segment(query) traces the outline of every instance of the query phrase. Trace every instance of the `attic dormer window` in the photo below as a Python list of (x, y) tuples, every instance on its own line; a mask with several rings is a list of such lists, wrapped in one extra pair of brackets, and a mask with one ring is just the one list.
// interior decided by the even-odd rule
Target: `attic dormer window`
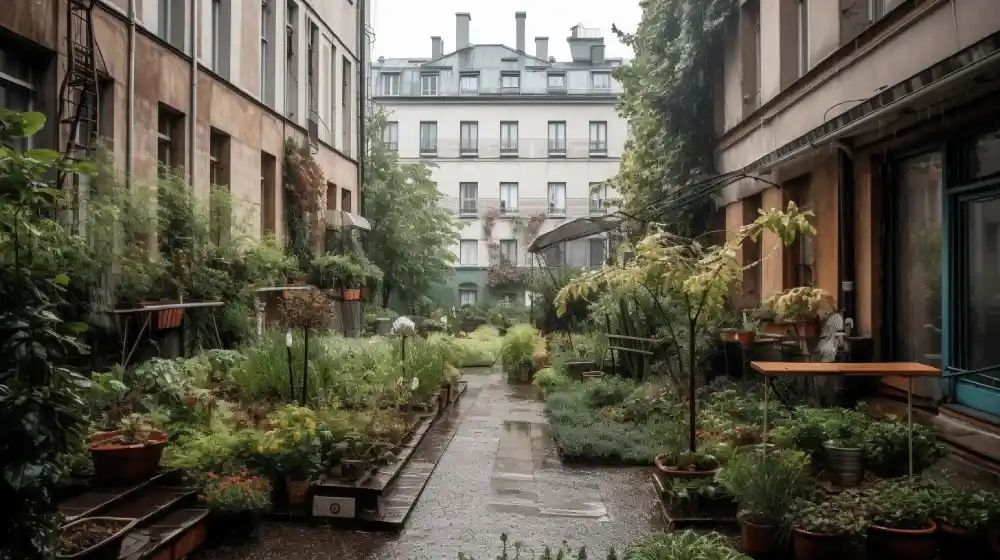
[(550, 90), (566, 90), (566, 79), (565, 74), (561, 73), (550, 73), (547, 77), (547, 88)]
[(421, 96), (434, 96), (438, 95), (438, 74), (421, 74)]
[(462, 74), (460, 78), (460, 93), (463, 95), (477, 95), (479, 92), (479, 74)]
[(520, 87), (520, 75), (517, 73), (504, 73), (501, 77), (501, 90), (503, 94), (514, 94), (519, 93)]
[(592, 72), (592, 78), (593, 88), (596, 90), (607, 90), (611, 88), (611, 75), (607, 72)]
[(382, 96), (399, 96), (400, 76), (398, 73), (386, 73), (381, 75), (382, 85)]

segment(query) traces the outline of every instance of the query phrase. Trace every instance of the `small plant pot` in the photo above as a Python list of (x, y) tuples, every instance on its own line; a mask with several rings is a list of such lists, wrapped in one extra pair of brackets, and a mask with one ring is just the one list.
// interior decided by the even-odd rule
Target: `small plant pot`
[(711, 470), (697, 471), (683, 470), (675, 469), (670, 466), (665, 464), (666, 459), (665, 455), (657, 455), (654, 459), (655, 466), (657, 471), (662, 477), (667, 479), (680, 478), (712, 478), (719, 472), (720, 468), (716, 468)]
[(957, 560), (986, 558), (990, 557), (991, 546), (990, 535), (983, 532), (975, 533), (961, 527), (957, 527), (939, 520), (938, 525), (939, 530), (938, 537), (940, 556), (941, 560)]
[(844, 537), (840, 535), (816, 533), (795, 528), (792, 533), (792, 541), (794, 556), (797, 560), (839, 560), (844, 557)]
[(859, 447), (841, 447), (829, 444), (824, 444), (827, 466), (835, 482), (842, 485), (857, 485), (863, 481), (864, 473), (863, 449)]
[(581, 378), (583, 382), (590, 382), (599, 379), (603, 378), (605, 375), (603, 371), (589, 371), (581, 373)]
[(94, 469), (95, 478), (102, 484), (117, 486), (143, 481), (154, 475), (159, 466), (164, 447), (169, 438), (167, 433), (160, 431), (152, 431), (147, 442), (135, 445), (123, 445), (115, 444), (111, 440), (121, 434), (122, 430), (117, 430), (93, 435), (88, 446)]
[(127, 533), (138, 523), (138, 519), (130, 518), (102, 517), (89, 517), (76, 520), (65, 525), (60, 528), (61, 537), (76, 530), (80, 530), (93, 523), (116, 524), (120, 527), (103, 540), (92, 545), (85, 549), (70, 553), (65, 553), (60, 550), (56, 555), (56, 558), (62, 558), (82, 560), (117, 560), (119, 556), (122, 542)]
[(760, 559), (772, 557), (777, 549), (777, 538), (778, 528), (774, 525), (758, 525), (747, 521), (743, 519), (739, 519), (741, 540), (744, 552), (754, 558)]
[(361, 298), (361, 289), (343, 289), (343, 295), (344, 301), (359, 301)]
[(357, 481), (363, 477), (368, 471), (370, 467), (370, 462), (366, 460), (341, 459), (341, 472), (342, 478), (346, 481)]
[(307, 480), (294, 480), (290, 477), (286, 477), (285, 484), (288, 506), (295, 507), (300, 507), (306, 505), (310, 499), (311, 482)]
[(756, 336), (756, 332), (750, 331), (740, 331), (735, 333), (735, 340), (741, 345), (745, 347), (749, 347), (754, 343)]
[[(176, 309), (166, 309), (153, 312), (151, 324), (154, 329), (161, 330), (179, 327), (183, 321), (184, 313), (184, 309), (178, 308)], [(154, 300), (145, 300), (140, 303), (144, 306), (164, 305), (168, 304), (179, 303), (179, 301), (167, 300), (162, 301)]]
[(235, 541), (249, 538), (258, 530), (261, 519), (261, 513), (254, 511), (242, 511), (240, 512), (213, 512), (209, 518), (209, 535), (214, 539), (225, 541), (231, 540)]
[(737, 342), (737, 333), (736, 329), (728, 328), (719, 329), (719, 337), (720, 341), (725, 342)]
[(867, 548), (868, 558), (904, 558), (908, 560), (935, 560), (937, 553), (937, 540), (936, 536), (937, 526), (933, 521), (928, 521), (928, 527), (915, 530), (897, 529), (873, 525), (868, 528)]

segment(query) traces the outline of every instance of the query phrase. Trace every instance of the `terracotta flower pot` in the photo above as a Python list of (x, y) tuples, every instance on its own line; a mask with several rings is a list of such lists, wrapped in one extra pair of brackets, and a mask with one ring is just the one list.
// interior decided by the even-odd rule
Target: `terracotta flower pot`
[(816, 533), (795, 528), (792, 534), (792, 540), (794, 555), (797, 560), (839, 560), (844, 557), (844, 539), (842, 535)]
[(741, 539), (744, 552), (754, 558), (769, 558), (773, 555), (777, 548), (777, 534), (778, 530), (777, 526), (771, 525), (758, 525), (742, 519), (739, 520)]
[[(178, 308), (176, 309), (166, 309), (153, 312), (151, 323), (152, 328), (160, 330), (174, 328), (178, 327), (183, 321), (184, 313), (184, 309)], [(178, 301), (166, 300), (145, 300), (140, 303), (146, 306), (151, 306), (178, 303)]]
[(102, 483), (115, 486), (139, 482), (152, 476), (158, 470), (164, 447), (170, 436), (162, 431), (151, 431), (147, 442), (135, 445), (121, 445), (110, 441), (123, 432), (121, 430), (111, 431), (93, 435), (88, 448), (93, 462), (95, 478)]
[(654, 458), (654, 462), (657, 470), (664, 478), (713, 478), (721, 469), (717, 468), (711, 470), (701, 471), (678, 470), (670, 467), (665, 464), (665, 455), (659, 455)]
[(361, 299), (361, 289), (343, 289), (343, 295), (344, 301), (357, 301)]
[(750, 331), (741, 331), (735, 333), (735, 340), (743, 346), (749, 346), (753, 345), (756, 336), (756, 332)]
[(941, 560), (989, 558), (990, 549), (990, 536), (983, 532), (974, 533), (964, 528), (954, 526), (943, 521), (938, 521), (939, 530), (938, 539)]
[(294, 480), (286, 476), (285, 482), (288, 504), (293, 507), (299, 507), (304, 505), (309, 501), (309, 497), (311, 486), (311, 482), (307, 480)]
[(937, 525), (930, 519), (926, 528), (914, 530), (896, 529), (874, 525), (870, 526), (868, 532), (867, 546), (869, 558), (905, 558), (909, 560), (934, 560), (937, 555), (937, 541), (936, 537)]
[(725, 342), (737, 342), (737, 331), (734, 329), (728, 328), (719, 329), (719, 337), (720, 341)]

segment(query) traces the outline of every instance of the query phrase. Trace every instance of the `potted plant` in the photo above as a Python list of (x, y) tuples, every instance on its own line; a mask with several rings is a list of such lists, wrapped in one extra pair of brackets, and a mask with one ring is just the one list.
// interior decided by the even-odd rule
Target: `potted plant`
[(760, 315), (770, 318), (778, 327), (778, 334), (785, 334), (808, 339), (816, 338), (818, 334), (819, 319), (834, 310), (834, 302), (829, 293), (822, 289), (809, 286), (800, 286), (776, 293), (762, 303)]
[(849, 539), (859, 535), (866, 525), (865, 510), (854, 493), (842, 493), (827, 500), (816, 503), (803, 500), (794, 505), (787, 516), (788, 525), (792, 528), (792, 545), (795, 558), (799, 560), (839, 560), (845, 557)]
[(735, 334), (735, 341), (744, 347), (748, 347), (752, 346), (755, 340), (757, 331), (759, 327), (759, 322), (751, 318), (744, 312), (742, 323)]
[(870, 525), (868, 529), (867, 546), (869, 558), (905, 558), (909, 560), (935, 560), (937, 553), (936, 524), (932, 518), (933, 492), (925, 486), (907, 480), (896, 482), (884, 482), (865, 493)]
[(716, 480), (732, 493), (740, 507), (738, 518), (744, 551), (754, 557), (768, 557), (774, 552), (777, 542), (778, 526), (795, 502), (812, 494), (815, 490), (815, 481), (808, 473), (808, 459), (803, 452), (777, 449), (769, 450), (764, 449), (757, 452), (735, 454), (725, 468), (716, 475)]
[(684, 451), (679, 453), (658, 455), (653, 459), (658, 473), (664, 478), (670, 479), (675, 478), (712, 478), (720, 471), (720, 463), (716, 457), (708, 453)]
[(120, 429), (108, 432), (99, 432), (92, 435), (88, 447), (94, 467), (95, 477), (104, 484), (119, 485), (141, 481), (153, 475), (159, 466), (164, 447), (169, 438), (168, 434), (150, 427), (139, 414), (131, 414), (121, 421)]
[[(865, 457), (867, 468), (880, 477), (885, 478), (895, 478), (908, 474), (909, 454), (909, 429), (906, 423), (900, 421), (893, 415), (882, 421), (871, 422), (864, 432)], [(934, 428), (921, 425), (913, 425), (913, 449), (914, 472), (919, 473), (944, 456), (945, 449), (938, 439)]]
[(128, 532), (138, 523), (138, 519), (130, 518), (104, 517), (88, 517), (73, 521), (59, 528), (60, 540), (56, 558), (70, 558), (80, 560), (118, 560), (122, 541)]
[(940, 551), (942, 560), (965, 558), (987, 558), (990, 548), (991, 532), (1000, 520), (1000, 498), (991, 492), (966, 488), (955, 488), (944, 482), (936, 489), (933, 499), (933, 516), (937, 520), (940, 531)]
[(283, 418), (279, 422), (279, 428), (270, 434), (271, 442), (267, 449), (272, 450), (274, 467), (278, 475), (283, 477), (289, 505), (295, 507), (304, 505), (308, 500), (313, 477), (322, 471), (321, 452), (322, 444), (317, 433), (317, 424), (309, 416), (303, 419), (296, 417), (302, 409), (290, 407), (281, 414)]
[(355, 435), (337, 445), (337, 449), (341, 456), (340, 460), (341, 476), (343, 480), (351, 482), (358, 482), (368, 474), (372, 467), (372, 460), (378, 444), (371, 442), (366, 438), (359, 435)]
[(526, 325), (517, 325), (509, 330), (503, 341), (500, 358), (503, 365), (509, 376), (513, 376), (514, 381), (523, 383), (531, 381), (531, 373), (534, 362), (533, 357), (541, 338), (533, 327)]
[(212, 536), (243, 538), (250, 536), (258, 528), (262, 514), (270, 509), (272, 488), (269, 481), (263, 477), (250, 475), (245, 469), (235, 476), (220, 476), (208, 473), (206, 482), (199, 497), (211, 510), (210, 527)]

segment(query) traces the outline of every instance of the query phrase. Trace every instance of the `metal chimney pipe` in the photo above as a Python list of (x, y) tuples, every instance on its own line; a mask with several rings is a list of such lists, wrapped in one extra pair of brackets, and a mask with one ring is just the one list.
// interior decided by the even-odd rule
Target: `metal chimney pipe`
[(515, 13), (516, 27), (516, 49), (521, 52), (525, 52), (525, 28), (526, 12), (520, 11)]
[(470, 13), (460, 12), (456, 14), (456, 50), (463, 49), (469, 46), (471, 17)]
[(536, 58), (543, 60), (548, 60), (548, 37), (535, 37), (536, 48), (536, 52), (535, 54)]

